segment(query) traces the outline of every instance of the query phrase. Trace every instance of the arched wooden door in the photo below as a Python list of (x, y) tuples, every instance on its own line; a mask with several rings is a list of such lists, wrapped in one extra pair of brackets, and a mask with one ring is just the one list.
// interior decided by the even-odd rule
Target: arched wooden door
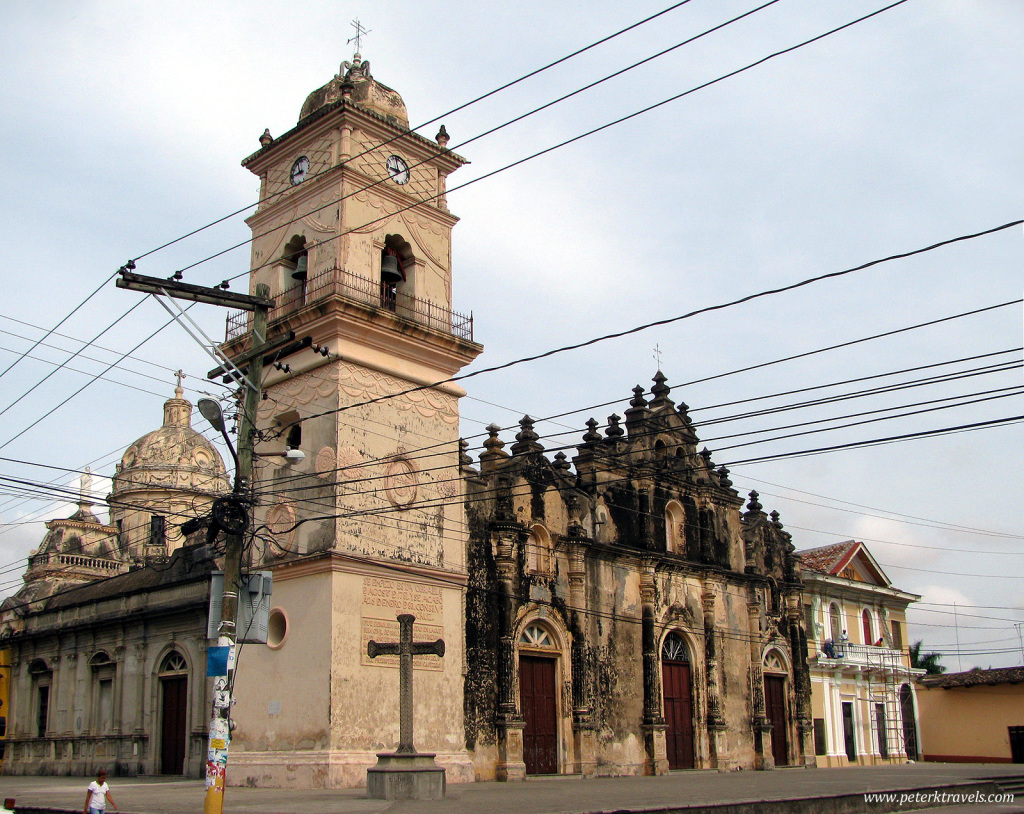
[(670, 633), (662, 645), (662, 673), (664, 718), (666, 723), (666, 750), (670, 769), (695, 768), (691, 674), (689, 653), (684, 641), (678, 633)]
[(785, 677), (776, 675), (764, 675), (766, 714), (772, 728), (772, 750), (775, 766), (784, 766), (788, 764), (788, 723), (786, 713)]
[(187, 743), (188, 682), (187, 665), (183, 657), (178, 653), (172, 651), (164, 661), (160, 676), (161, 706), (160, 770), (162, 774), (184, 775)]
[(525, 724), (523, 735), (523, 751), (527, 774), (554, 774), (558, 772), (557, 757), (557, 719), (555, 689), (555, 660), (550, 658), (520, 655), (520, 701)]

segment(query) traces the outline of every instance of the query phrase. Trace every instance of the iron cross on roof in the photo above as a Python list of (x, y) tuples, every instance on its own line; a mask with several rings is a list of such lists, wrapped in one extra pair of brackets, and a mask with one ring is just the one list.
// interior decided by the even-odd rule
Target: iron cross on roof
[(413, 642), (413, 624), (415, 617), (410, 614), (402, 614), (397, 617), (400, 630), (398, 643), (379, 643), (371, 639), (367, 645), (367, 655), (372, 659), (382, 655), (399, 655), (400, 739), (396, 754), (417, 754), (413, 743), (413, 655), (435, 655), (443, 658), (445, 651), (445, 644), (442, 638), (432, 642)]
[(361, 38), (365, 35), (371, 33), (371, 30), (365, 29), (361, 24), (358, 17), (349, 24), (356, 30), (356, 35), (346, 41), (349, 43), (355, 42), (355, 54), (357, 55), (361, 54)]

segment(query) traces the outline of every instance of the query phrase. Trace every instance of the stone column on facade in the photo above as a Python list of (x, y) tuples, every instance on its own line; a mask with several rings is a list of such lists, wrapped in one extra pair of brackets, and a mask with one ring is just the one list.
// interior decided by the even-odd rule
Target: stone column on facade
[[(47, 726), (47, 733), (51, 735), (71, 734), (70, 706), (73, 702), (75, 677), (68, 672), (74, 669), (75, 662), (58, 652), (51, 657), (52, 673), (49, 701), (49, 720)], [(58, 651), (64, 651), (63, 644), (58, 639)]]
[(133, 701), (134, 715), (132, 730), (133, 736), (140, 737), (146, 732), (145, 720), (146, 707), (145, 700), (146, 673), (145, 669), (146, 643), (136, 643), (133, 647), (134, 684), (135, 688)]
[(644, 774), (657, 775), (668, 773), (667, 749), (665, 733), (667, 728), (662, 712), (661, 666), (657, 626), (655, 599), (655, 560), (646, 558), (642, 560), (639, 574), (642, 617), (642, 655), (644, 702), (643, 709), (643, 725), (645, 748)]
[(806, 637), (801, 624), (801, 608), (800, 593), (789, 593), (786, 598), (786, 607), (791, 653), (797, 716), (796, 722), (800, 751), (798, 758), (801, 763), (807, 766), (816, 766), (813, 744), (813, 724), (811, 714), (809, 677), (806, 659), (807, 652)]
[(125, 678), (124, 671), (126, 660), (126, 649), (123, 645), (114, 648), (113, 660), (115, 664), (114, 671), (112, 693), (112, 710), (111, 733), (116, 736), (120, 736), (122, 732), (122, 705), (124, 694), (124, 684)]
[(751, 721), (754, 744), (754, 768), (758, 770), (769, 770), (774, 768), (774, 759), (770, 739), (771, 726), (767, 718), (765, 703), (763, 669), (761, 657), (762, 642), (761, 623), (761, 603), (755, 588), (751, 588), (751, 592), (747, 602), (748, 624), (748, 634), (750, 641), (750, 684), (752, 717)]
[(585, 618), (586, 603), (585, 580), (585, 550), (583, 546), (571, 543), (567, 546), (568, 560), (567, 578), (569, 589), (569, 601), (574, 633), (572, 648), (572, 680), (574, 749), (575, 761), (574, 771), (585, 777), (595, 776), (597, 766), (596, 753), (596, 738), (593, 723), (593, 713), (590, 668), (585, 639)]
[(716, 620), (714, 591), (707, 584), (702, 593), (702, 603), (704, 632), (707, 709), (706, 723), (709, 734), (711, 765), (721, 771), (727, 771), (731, 766), (725, 742), (725, 722), (721, 712), (718, 671), (718, 662), (715, 624)]
[(73, 669), (75, 674), (74, 682), (75, 684), (71, 702), (71, 711), (68, 731), (76, 736), (91, 730), (94, 717), (91, 701), (95, 690), (93, 683), (90, 679), (88, 658), (77, 650), (67, 653), (66, 657), (69, 661), (68, 670)]
[(662, 712), (661, 666), (658, 633), (656, 625), (655, 586), (655, 571), (656, 561), (652, 558), (642, 558), (639, 572), (642, 615), (642, 650), (644, 703), (643, 708), (643, 725), (645, 752), (644, 774), (649, 775), (667, 774), (669, 767), (667, 756), (666, 733), (667, 728)]
[[(27, 716), (32, 705), (31, 696), (31, 679), (28, 668), (28, 662), (22, 662), (12, 650), (11, 673), (11, 682), (8, 693), (7, 730), (6, 737), (11, 738), (17, 738), (24, 737), (30, 733)], [(14, 688), (17, 681), (17, 689)]]
[(496, 538), (496, 565), (499, 599), (499, 646), (497, 670), (498, 698), (496, 721), (498, 738), (498, 762), (496, 768), (496, 778), (501, 781), (525, 780), (525, 768), (523, 753), (523, 730), (526, 725), (519, 712), (515, 689), (517, 644), (514, 637), (516, 620), (520, 602), (515, 591), (516, 544), (521, 530), (517, 523), (496, 524), (492, 531)]

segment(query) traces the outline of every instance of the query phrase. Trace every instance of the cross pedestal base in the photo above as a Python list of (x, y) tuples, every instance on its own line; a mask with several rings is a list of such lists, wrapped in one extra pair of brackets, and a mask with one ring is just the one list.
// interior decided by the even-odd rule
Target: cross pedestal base
[(439, 800), (445, 797), (446, 783), (445, 770), (435, 764), (435, 753), (378, 753), (377, 765), (367, 770), (367, 796), (372, 799), (395, 800)]

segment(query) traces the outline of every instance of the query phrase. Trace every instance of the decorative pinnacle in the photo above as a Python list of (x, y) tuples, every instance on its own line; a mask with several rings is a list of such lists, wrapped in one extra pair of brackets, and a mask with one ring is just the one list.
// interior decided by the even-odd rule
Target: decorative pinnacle
[(480, 455), (481, 459), (488, 457), (504, 456), (508, 454), (503, 451), (505, 443), (497, 436), (502, 428), (492, 422), (486, 429), (489, 436), (483, 443), (485, 451)]
[(638, 385), (634, 387), (632, 391), (634, 395), (629, 403), (632, 408), (641, 409), (646, 407), (648, 403), (645, 399), (644, 396), (645, 391), (643, 387), (638, 384)]
[(449, 134), (448, 134), (444, 125), (442, 124), (435, 138), (439, 146), (446, 148), (450, 140)]
[(590, 418), (586, 423), (588, 430), (583, 437), (583, 441), (588, 444), (592, 444), (601, 440), (601, 435), (597, 431), (599, 424), (594, 418)]
[(758, 500), (758, 491), (751, 491), (749, 494), (749, 501), (747, 507), (747, 511), (757, 513), (762, 511), (763, 507)]
[(613, 414), (608, 417), (609, 423), (606, 432), (607, 439), (613, 442), (619, 439), (624, 433), (624, 432), (619, 423), (621, 419), (617, 414)]
[(260, 135), (259, 141), (262, 147), (267, 147), (272, 143), (273, 139), (270, 133), (269, 128), (266, 128), (261, 136)]

